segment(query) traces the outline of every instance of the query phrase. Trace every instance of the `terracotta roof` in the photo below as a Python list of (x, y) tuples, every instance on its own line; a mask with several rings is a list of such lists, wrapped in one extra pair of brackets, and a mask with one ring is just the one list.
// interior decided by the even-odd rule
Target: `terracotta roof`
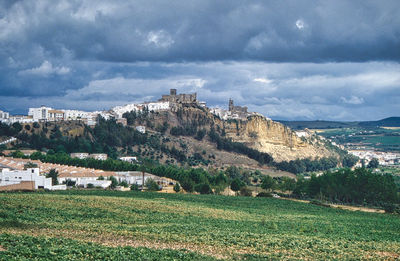
[(45, 173), (50, 171), (52, 169), (56, 169), (59, 173), (59, 177), (98, 177), (102, 176), (105, 177), (114, 176), (117, 174), (114, 172), (112, 172), (87, 168), (72, 166), (64, 165), (49, 163), (43, 163), (38, 160), (33, 160), (12, 158), (0, 156), (0, 164), (13, 169), (18, 169), (22, 170), (27, 162), (31, 162), (38, 165), (41, 173)]

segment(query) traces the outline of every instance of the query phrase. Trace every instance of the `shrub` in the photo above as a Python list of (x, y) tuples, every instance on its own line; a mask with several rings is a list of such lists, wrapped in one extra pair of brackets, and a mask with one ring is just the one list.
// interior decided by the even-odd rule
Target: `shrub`
[(240, 190), (241, 188), (245, 186), (245, 185), (240, 179), (236, 178), (234, 179), (233, 179), (230, 186), (232, 190), (236, 192)]
[(87, 184), (87, 186), (88, 189), (93, 189), (94, 187), (95, 186), (91, 183)]
[(176, 193), (180, 192), (181, 188), (179, 184), (180, 183), (176, 183), (173, 188)]
[(145, 185), (148, 191), (159, 191), (160, 189), (159, 185), (152, 179), (150, 178), (148, 178), (145, 183)]
[(138, 184), (132, 184), (130, 188), (132, 192), (133, 191), (139, 191), (139, 188)]
[(209, 184), (207, 183), (201, 183), (199, 184), (198, 184), (194, 187), (195, 191), (200, 193), (201, 194), (211, 194), (213, 193), (211, 188)]
[(128, 183), (125, 181), (123, 181), (119, 183), (119, 185), (125, 187), (125, 188), (129, 187)]
[(188, 178), (187, 178), (183, 180), (182, 179), (181, 184), (182, 188), (187, 192), (193, 192), (194, 188), (194, 184), (193, 180), (192, 180)]
[(71, 179), (67, 179), (66, 182), (66, 186), (72, 187), (76, 185), (76, 181), (72, 181)]
[(392, 203), (387, 203), (383, 205), (383, 207), (385, 211), (385, 213), (394, 213), (396, 209), (396, 205)]
[(310, 204), (319, 205), (317, 206), (322, 206), (330, 208), (331, 206), (328, 204), (322, 202), (318, 200), (314, 200), (316, 199), (312, 200), (311, 199)]
[(272, 197), (272, 194), (267, 192), (261, 192), (257, 194), (257, 197)]
[(111, 180), (111, 183), (110, 188), (114, 189), (118, 184), (118, 183), (117, 179), (113, 176), (112, 176), (108, 178), (110, 179), (108, 180)]
[(240, 190), (240, 195), (243, 196), (252, 196), (252, 190), (251, 190), (247, 187), (242, 187)]

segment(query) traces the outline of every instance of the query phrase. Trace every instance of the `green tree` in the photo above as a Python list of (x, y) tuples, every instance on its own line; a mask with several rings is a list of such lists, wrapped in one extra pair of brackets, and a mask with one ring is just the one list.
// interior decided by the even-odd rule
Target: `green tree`
[(119, 183), (119, 187), (120, 186), (127, 188), (129, 187), (128, 183), (125, 181), (123, 181)]
[(145, 183), (145, 187), (146, 187), (148, 191), (159, 191), (160, 189), (159, 185), (151, 178), (148, 178)]
[(199, 183), (201, 184), (197, 184), (194, 189), (195, 189), (195, 191), (200, 193), (201, 194), (211, 194), (213, 193), (211, 188), (210, 185), (211, 184), (205, 183)]
[(181, 188), (178, 182), (174, 185), (173, 189), (176, 193), (180, 192)]
[(118, 182), (117, 180), (114, 176), (110, 176), (109, 179), (111, 182), (110, 188), (112, 189), (116, 188), (117, 184), (118, 186)]
[(368, 163), (367, 168), (377, 168), (379, 167), (379, 163), (378, 159), (374, 158), (372, 159), (370, 159), (372, 160)]
[(237, 193), (241, 188), (245, 186), (245, 184), (238, 178), (236, 178), (232, 180), (231, 185), (230, 184), (231, 189)]
[(19, 150), (12, 152), (11, 155), (12, 157), (17, 158), (23, 158), (26, 156)]
[(262, 179), (261, 187), (266, 190), (269, 191), (269, 190), (273, 190), (275, 188), (276, 184), (276, 182), (272, 177), (268, 176), (264, 176)]
[(292, 191), (294, 190), (296, 186), (296, 180), (288, 177), (282, 177), (281, 181), (280, 188), (282, 191)]
[(139, 188), (138, 184), (132, 184), (130, 188), (132, 192), (133, 191), (139, 191)]
[(351, 154), (347, 154), (343, 157), (342, 162), (343, 167), (347, 167), (351, 168), (352, 167), (357, 163), (359, 159), (358, 157)]
[(60, 184), (58, 182), (58, 171), (54, 170), (56, 169), (51, 169), (47, 175), (47, 177), (52, 179), (52, 185), (56, 185)]
[(37, 168), (38, 166), (38, 165), (34, 163), (29, 161), (29, 163), (28, 161), (25, 165), (24, 163), (24, 168), (25, 170), (29, 168)]
[(189, 178), (185, 178), (179, 182), (181, 182), (181, 184), (182, 188), (187, 192), (193, 192), (194, 190), (194, 184), (193, 180), (192, 180)]

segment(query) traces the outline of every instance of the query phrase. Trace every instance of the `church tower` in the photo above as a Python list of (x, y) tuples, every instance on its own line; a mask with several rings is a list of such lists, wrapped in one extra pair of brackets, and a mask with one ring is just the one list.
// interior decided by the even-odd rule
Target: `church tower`
[(234, 106), (233, 101), (230, 97), (229, 102), (229, 111), (233, 111), (234, 110)]

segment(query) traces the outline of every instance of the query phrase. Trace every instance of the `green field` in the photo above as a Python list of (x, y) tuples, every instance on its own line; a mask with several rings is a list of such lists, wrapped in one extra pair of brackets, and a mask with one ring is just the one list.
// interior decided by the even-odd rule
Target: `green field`
[(339, 144), (354, 143), (359, 143), (364, 145), (372, 149), (376, 149), (384, 151), (400, 151), (400, 133), (399, 129), (370, 128), (369, 129), (357, 128), (338, 128), (332, 129), (318, 130), (318, 134), (324, 137), (329, 138)]
[(307, 259), (338, 259), (363, 259), (380, 260), (400, 258), (400, 217), (395, 215), (347, 211), (280, 199), (264, 198), (231, 197), (211, 195), (195, 195), (102, 191), (67, 191), (54, 193), (0, 193), (0, 260), (97, 260), (101, 259), (126, 260), (184, 260), (243, 259), (247, 260), (280, 259), (292, 260)]

